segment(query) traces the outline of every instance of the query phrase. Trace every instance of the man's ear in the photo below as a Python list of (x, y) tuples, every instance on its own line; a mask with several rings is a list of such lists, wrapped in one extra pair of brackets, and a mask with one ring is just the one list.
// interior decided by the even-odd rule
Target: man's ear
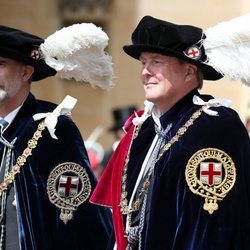
[(34, 67), (30, 65), (24, 65), (23, 68), (23, 75), (22, 75), (25, 81), (29, 81), (31, 78), (34, 72)]
[(191, 64), (187, 64), (186, 67), (186, 73), (185, 71), (186, 80), (190, 80), (194, 78), (192, 77), (195, 77), (197, 73), (197, 67), (195, 65)]

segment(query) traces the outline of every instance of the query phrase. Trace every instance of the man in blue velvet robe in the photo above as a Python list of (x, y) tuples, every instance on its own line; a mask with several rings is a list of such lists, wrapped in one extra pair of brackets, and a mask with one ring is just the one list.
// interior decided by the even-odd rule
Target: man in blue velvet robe
[(75, 103), (75, 99), (69, 96), (58, 106), (52, 103), (36, 99), (30, 92), (31, 81), (37, 81), (55, 75), (56, 71), (45, 63), (43, 59), (39, 57), (38, 47), (44, 40), (36, 36), (8, 27), (0, 26), (0, 114), (1, 118), (0, 151), (1, 160), (0, 181), (0, 248), (8, 250), (53, 250), (57, 249), (88, 250), (98, 250), (106, 248), (112, 228), (111, 214), (108, 208), (101, 208), (89, 202), (89, 198), (97, 182), (91, 169), (82, 137), (76, 125), (71, 119), (69, 114)]
[(208, 95), (201, 95), (197, 90), (202, 87), (203, 78), (207, 80), (218, 80), (223, 76), (206, 63), (207, 58), (203, 45), (204, 34), (201, 29), (193, 26), (172, 24), (146, 15), (139, 23), (132, 35), (132, 45), (124, 46), (124, 52), (141, 62), (141, 80), (144, 86), (146, 101), (145, 110), (130, 118), (125, 126), (127, 133), (119, 145), (108, 164), (91, 198), (94, 203), (112, 207), (116, 246), (118, 250), (133, 250), (137, 249), (150, 250), (243, 250), (250, 249), (250, 162), (249, 156), (250, 148), (250, 141), (246, 130), (237, 113), (229, 107), (231, 101), (222, 99), (216, 99)]

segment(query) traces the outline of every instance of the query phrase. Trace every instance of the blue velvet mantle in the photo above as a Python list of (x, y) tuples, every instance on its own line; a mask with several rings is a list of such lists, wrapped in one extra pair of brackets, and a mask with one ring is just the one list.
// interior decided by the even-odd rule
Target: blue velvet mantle
[[(89, 177), (91, 184), (93, 190), (96, 185), (96, 180), (91, 170), (88, 160), (87, 155), (79, 130), (71, 119), (65, 116), (60, 116), (56, 128), (56, 133), (58, 140), (52, 139), (46, 128), (43, 132), (42, 136), (39, 140), (38, 145), (33, 151), (22, 168), (20, 173), (16, 176), (15, 180), (18, 222), (18, 226), (21, 248), (21, 250), (29, 250), (33, 249), (40, 250), (64, 250), (68, 249), (77, 250), (94, 250), (105, 249), (112, 229), (111, 215), (108, 209), (91, 204), (88, 200), (78, 207), (72, 220), (65, 224), (59, 219), (60, 211), (56, 206), (49, 201), (47, 193), (47, 180), (51, 170), (59, 164), (65, 162), (74, 162), (85, 168)], [(48, 102), (37, 100), (30, 94), (15, 119), (7, 129), (4, 136), (10, 141), (17, 137), (14, 150), (15, 158), (22, 154), (23, 150), (27, 147), (27, 143), (37, 128), (39, 121), (34, 121), (32, 116), (37, 113), (45, 113), (53, 111), (56, 106)], [(4, 148), (0, 145), (1, 153)]]
[[(210, 108), (219, 112), (217, 116), (211, 116), (203, 112), (202, 114), (187, 131), (162, 157), (155, 166), (147, 217), (147, 222), (142, 233), (142, 250), (250, 250), (250, 244), (249, 238), (250, 232), (250, 141), (246, 130), (237, 113), (233, 109), (222, 107)], [(185, 178), (185, 171), (187, 163), (194, 153), (205, 148), (217, 148), (227, 153), (233, 159), (236, 169), (236, 181), (233, 187), (222, 201), (218, 202), (219, 208), (211, 214), (203, 209), (204, 198), (191, 192)], [(121, 180), (114, 179), (108, 180), (112, 176), (122, 176), (116, 171), (121, 171), (125, 158), (118, 157), (124, 154), (124, 148), (128, 148), (129, 143), (125, 135), (110, 161), (91, 199), (98, 204), (110, 205), (115, 212), (113, 216), (117, 242), (120, 250), (125, 250), (124, 244), (126, 240), (124, 233), (125, 217), (122, 225), (119, 214), (119, 206), (120, 194), (115, 190), (121, 190)], [(128, 164), (127, 183), (128, 198), (130, 197), (143, 161), (155, 135), (153, 118), (148, 118), (144, 123), (137, 137), (133, 142), (131, 150), (130, 160)], [(193, 95), (198, 95), (205, 101), (210, 100), (211, 96), (201, 95), (195, 90), (181, 100), (170, 110), (161, 117), (161, 123), (164, 128), (170, 123), (174, 124), (167, 136), (167, 141), (175, 135), (177, 131), (191, 116), (200, 106), (194, 105), (192, 101)], [(101, 188), (106, 184), (106, 192)], [(131, 131), (126, 135), (131, 137)]]

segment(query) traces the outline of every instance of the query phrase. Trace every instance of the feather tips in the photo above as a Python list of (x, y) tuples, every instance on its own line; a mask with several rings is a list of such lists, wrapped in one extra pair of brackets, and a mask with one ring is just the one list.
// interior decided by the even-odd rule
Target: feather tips
[(91, 23), (82, 23), (80, 24), (75, 24), (71, 26), (63, 28), (48, 37), (40, 47), (43, 56), (46, 63), (57, 71), (57, 76), (66, 79), (74, 79), (77, 81), (84, 81), (90, 83), (93, 87), (97, 86), (101, 88), (106, 89), (112, 86), (113, 73), (112, 58), (104, 50), (108, 43), (108, 35), (100, 28)]
[(239, 80), (246, 84), (246, 85), (250, 86), (250, 30), (250, 13), (242, 16), (235, 18), (229, 21), (220, 23), (215, 26), (210, 28), (206, 32), (205, 30), (206, 38), (203, 44), (207, 55), (209, 60), (208, 63), (212, 67), (219, 72), (233, 80)]

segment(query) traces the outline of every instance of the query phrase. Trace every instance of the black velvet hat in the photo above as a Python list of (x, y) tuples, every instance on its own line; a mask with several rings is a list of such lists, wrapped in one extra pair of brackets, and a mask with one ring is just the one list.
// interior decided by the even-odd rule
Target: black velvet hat
[(34, 68), (33, 81), (37, 81), (47, 77), (55, 75), (56, 71), (45, 63), (45, 61), (41, 58), (41, 54), (39, 52), (39, 45), (45, 41), (41, 38), (20, 30), (0, 25), (0, 56), (16, 60), (23, 63), (27, 65), (32, 65)]
[(141, 20), (136, 28), (132, 34), (132, 45), (126, 45), (122, 48), (127, 54), (136, 59), (139, 59), (141, 52), (150, 52), (159, 53), (165, 55), (176, 57), (193, 64), (202, 70), (204, 75), (204, 79), (209, 80), (217, 80), (223, 77), (223, 76), (210, 66), (206, 64), (207, 58), (202, 42), (205, 38), (205, 35), (201, 29), (197, 27), (188, 25), (180, 25), (157, 19), (150, 16), (144, 16)]
[(136, 111), (136, 107), (134, 106), (127, 106), (129, 107), (118, 108), (113, 110), (113, 115), (114, 123), (110, 129), (108, 129), (112, 132), (113, 132), (122, 128), (124, 124), (131, 115)]

